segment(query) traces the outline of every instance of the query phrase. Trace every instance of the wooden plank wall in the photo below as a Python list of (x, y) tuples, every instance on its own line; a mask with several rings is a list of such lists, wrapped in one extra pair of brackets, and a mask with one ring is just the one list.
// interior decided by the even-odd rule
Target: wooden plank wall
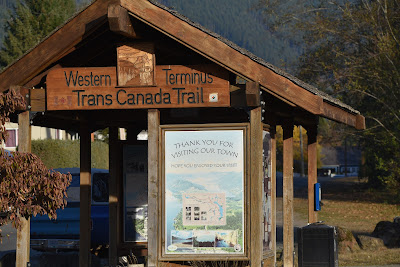
[[(16, 261), (16, 267), (26, 267), (29, 261), (30, 253), (30, 219), (21, 218), (21, 229), (17, 231)], [(18, 135), (18, 152), (31, 152), (31, 129), (29, 115), (29, 111), (25, 111), (18, 115), (18, 128), (19, 126)]]
[(294, 267), (294, 259), (293, 255), (294, 249), (294, 232), (293, 227), (294, 223), (293, 210), (293, 121), (289, 120), (282, 125), (283, 129), (283, 266), (288, 267)]
[(263, 145), (262, 134), (263, 128), (261, 119), (262, 115), (261, 106), (252, 110), (250, 116), (250, 159), (251, 164), (250, 165), (250, 204), (249, 208), (251, 209), (250, 214), (251, 214), (250, 225), (250, 260), (252, 266), (261, 266), (261, 262), (263, 258), (263, 229), (262, 225), (263, 213), (263, 197), (262, 193), (263, 183), (263, 170), (262, 166), (263, 162), (262, 153)]
[(158, 173), (159, 165), (158, 155), (159, 151), (159, 136), (160, 114), (158, 109), (149, 109), (148, 112), (148, 266), (151, 267), (158, 266), (158, 231), (161, 231), (158, 227), (159, 223), (158, 221), (159, 207), (159, 188), (158, 188), (160, 181)]

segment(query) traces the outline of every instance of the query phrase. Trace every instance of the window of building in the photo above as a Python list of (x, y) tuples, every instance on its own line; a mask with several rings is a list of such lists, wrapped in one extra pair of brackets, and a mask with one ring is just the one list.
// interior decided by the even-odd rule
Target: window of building
[(14, 148), (18, 146), (18, 129), (7, 129), (6, 131), (7, 135), (5, 143), (5, 147), (8, 148)]

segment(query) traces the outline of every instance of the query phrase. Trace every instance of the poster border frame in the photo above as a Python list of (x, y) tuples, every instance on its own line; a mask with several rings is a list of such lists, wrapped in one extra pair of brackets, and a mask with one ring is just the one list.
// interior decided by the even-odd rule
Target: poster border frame
[[(249, 162), (250, 156), (249, 152), (250, 146), (250, 123), (224, 123), (222, 124), (193, 124), (171, 125), (160, 125), (159, 130), (160, 141), (159, 144), (159, 152), (160, 166), (159, 172), (161, 180), (159, 184), (159, 191), (161, 196), (159, 199), (159, 207), (158, 219), (159, 223), (158, 240), (159, 244), (158, 248), (159, 260), (180, 260), (198, 260), (202, 261), (209, 260), (220, 260), (222, 257), (231, 260), (250, 260), (249, 246), (250, 242), (250, 207), (248, 207), (250, 199), (250, 177)], [(244, 155), (243, 159), (244, 179), (243, 183), (244, 189), (244, 246), (245, 250), (243, 254), (238, 255), (226, 253), (208, 254), (166, 254), (165, 249), (165, 167), (165, 133), (168, 131), (210, 131), (237, 130), (243, 130), (243, 147)]]

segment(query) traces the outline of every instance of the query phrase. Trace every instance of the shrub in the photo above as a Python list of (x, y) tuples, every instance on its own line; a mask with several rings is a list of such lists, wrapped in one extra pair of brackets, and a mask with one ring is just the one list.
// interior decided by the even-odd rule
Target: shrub
[[(51, 168), (55, 168), (80, 167), (80, 144), (79, 140), (32, 140), (32, 152), (40, 157), (46, 167)], [(108, 150), (109, 152), (108, 144), (100, 141), (92, 142), (91, 148), (92, 154), (92, 167), (95, 168), (108, 169), (109, 155)]]

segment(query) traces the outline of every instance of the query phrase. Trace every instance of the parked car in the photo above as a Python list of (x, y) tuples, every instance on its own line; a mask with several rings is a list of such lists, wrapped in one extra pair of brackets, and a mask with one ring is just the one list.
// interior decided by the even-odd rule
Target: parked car
[[(31, 217), (31, 239), (30, 243), (32, 249), (41, 250), (79, 249), (80, 221), (80, 172), (79, 168), (54, 169), (62, 173), (71, 173), (72, 177), (72, 181), (67, 190), (67, 206), (63, 209), (57, 210), (57, 220), (50, 220), (47, 215), (41, 216)], [(108, 188), (109, 173), (108, 170), (98, 169), (91, 169), (92, 179), (92, 189), (91, 193), (92, 197), (91, 208), (91, 240), (92, 244), (101, 245), (106, 245), (109, 241), (109, 216), (108, 197), (109, 193)]]

